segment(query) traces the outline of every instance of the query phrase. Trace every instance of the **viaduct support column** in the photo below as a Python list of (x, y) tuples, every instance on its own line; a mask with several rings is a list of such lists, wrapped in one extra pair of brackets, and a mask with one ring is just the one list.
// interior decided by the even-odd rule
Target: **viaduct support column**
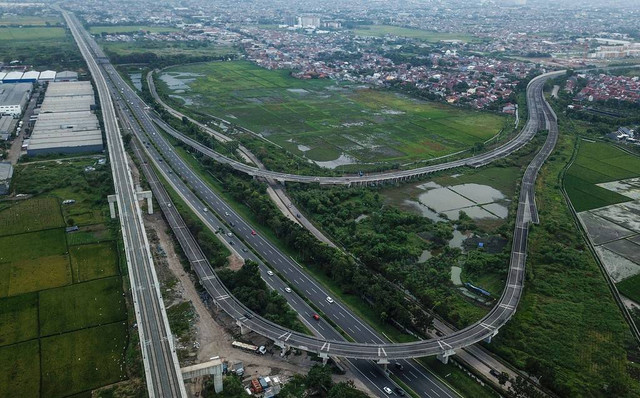
[(492, 334), (485, 338), (484, 341), (487, 343), (491, 343), (492, 337), (496, 336), (498, 333), (498, 329), (495, 329), (492, 333)]
[(447, 350), (442, 353), (437, 355), (437, 357), (443, 364), (447, 364), (448, 362), (448, 358), (456, 353), (455, 352), (455, 351), (451, 349), (449, 350)]
[(108, 195), (107, 199), (108, 199), (109, 206), (110, 212), (110, 216), (112, 219), (116, 218), (115, 205), (116, 201), (117, 203), (117, 199), (116, 195)]
[(320, 353), (319, 356), (322, 360), (323, 366), (326, 365), (329, 357), (328, 354), (324, 353)]
[(153, 191), (138, 191), (137, 193), (136, 191), (137, 199), (140, 200), (145, 199), (147, 200), (147, 204), (148, 214), (153, 214), (152, 192)]
[(240, 331), (241, 335), (244, 335), (250, 332), (250, 330), (243, 325), (240, 321), (237, 321), (236, 324), (240, 327)]

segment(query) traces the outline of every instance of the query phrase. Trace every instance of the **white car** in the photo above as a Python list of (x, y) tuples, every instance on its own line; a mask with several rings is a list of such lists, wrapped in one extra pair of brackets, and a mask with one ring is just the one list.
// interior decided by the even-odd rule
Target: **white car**
[(331, 304), (332, 303), (335, 301), (330, 297), (328, 297), (327, 296), (326, 301)]
[(273, 276), (275, 274), (270, 270), (268, 270), (267, 273), (269, 276)]
[(227, 212), (225, 212), (225, 216), (229, 216), (229, 213)]
[(291, 288), (287, 287), (284, 288), (285, 292), (290, 293), (292, 292)]
[(203, 208), (204, 213), (205, 212), (208, 212), (208, 208), (204, 207), (206, 208)]
[(233, 235), (230, 231), (229, 233), (228, 231), (227, 236), (232, 237), (233, 237)]
[(386, 394), (390, 395), (392, 394), (392, 390), (388, 387), (385, 386), (383, 389)]

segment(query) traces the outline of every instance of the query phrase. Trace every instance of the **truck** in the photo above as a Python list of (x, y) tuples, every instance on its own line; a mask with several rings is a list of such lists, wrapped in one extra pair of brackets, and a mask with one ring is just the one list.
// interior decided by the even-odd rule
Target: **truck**
[(257, 346), (240, 342), (236, 341), (232, 341), (232, 345), (234, 348), (238, 348), (243, 350), (257, 353), (263, 355), (266, 353), (266, 347), (264, 346)]

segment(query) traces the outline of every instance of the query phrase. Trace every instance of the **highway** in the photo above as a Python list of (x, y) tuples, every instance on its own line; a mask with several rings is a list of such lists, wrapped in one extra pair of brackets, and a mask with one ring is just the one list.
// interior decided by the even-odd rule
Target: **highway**
[[(529, 101), (529, 120), (525, 128), (516, 138), (495, 151), (464, 160), (465, 164), (475, 167), (504, 156), (525, 144), (542, 125), (549, 125), (550, 131), (544, 146), (527, 169), (523, 182), (514, 235), (508, 282), (497, 306), (481, 321), (469, 327), (438, 339), (398, 344), (394, 344), (371, 338), (355, 343), (308, 336), (288, 330), (248, 312), (242, 312), (242, 305), (219, 286), (219, 295), (211, 295), (222, 308), (246, 327), (270, 338), (278, 344), (315, 352), (323, 356), (339, 356), (374, 360), (384, 363), (392, 360), (434, 355), (452, 355), (455, 350), (492, 336), (514, 313), (522, 293), (528, 225), (538, 220), (533, 193), (535, 178), (539, 169), (553, 148), (557, 135), (557, 129), (552, 128), (556, 121), (542, 94), (542, 85), (548, 77), (564, 72), (557, 72), (536, 78), (530, 83), (527, 94)], [(251, 235), (252, 228), (210, 190), (184, 163), (160, 134), (154, 134), (155, 127), (150, 120), (154, 113), (148, 111), (146, 105), (127, 87), (121, 89), (146, 132), (150, 134), (146, 138), (158, 148), (173, 168), (204, 201), (229, 225), (234, 224), (235, 233), (247, 242), (300, 291), (304, 291), (308, 298), (333, 317), (347, 319), (345, 331), (358, 335), (362, 334), (362, 322), (351, 315), (337, 299), (334, 303), (325, 302), (326, 292), (304, 273), (301, 265), (293, 262), (262, 237)], [(385, 178), (404, 178), (409, 170), (381, 176)], [(456, 162), (432, 166), (448, 168), (461, 166)], [(110, 65), (105, 65), (115, 79), (120, 78)], [(217, 279), (213, 272), (203, 277), (212, 281)], [(307, 177), (317, 182), (319, 177)], [(364, 177), (375, 177), (379, 179), (381, 175)], [(236, 242), (234, 235), (230, 240)]]
[(79, 24), (74, 15), (61, 11), (88, 66), (98, 91), (114, 184), (120, 222), (130, 280), (138, 331), (140, 339), (148, 393), (150, 397), (187, 397), (176, 354), (173, 340), (161, 296), (141, 215), (116, 117), (114, 105), (104, 76), (85, 41), (84, 30), (78, 29)]

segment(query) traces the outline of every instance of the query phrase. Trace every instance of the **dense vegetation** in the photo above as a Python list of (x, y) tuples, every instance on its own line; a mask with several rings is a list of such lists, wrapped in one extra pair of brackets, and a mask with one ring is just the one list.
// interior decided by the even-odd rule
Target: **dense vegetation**
[(260, 276), (258, 264), (248, 259), (243, 266), (237, 271), (233, 271), (229, 269), (221, 269), (217, 271), (218, 275), (224, 284), (230, 291), (237, 298), (251, 310), (269, 320), (285, 327), (300, 331), (303, 331), (300, 324), (297, 320), (297, 313), (287, 305), (286, 299), (275, 291), (268, 288), (266, 283)]

